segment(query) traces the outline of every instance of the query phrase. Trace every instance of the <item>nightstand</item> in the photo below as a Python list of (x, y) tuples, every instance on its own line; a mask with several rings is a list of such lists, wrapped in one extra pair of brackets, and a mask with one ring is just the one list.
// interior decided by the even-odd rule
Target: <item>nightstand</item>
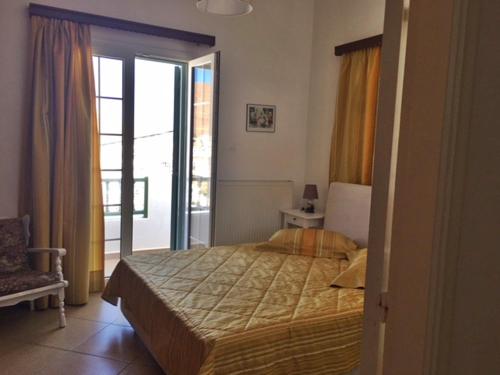
[(282, 228), (288, 228), (290, 225), (305, 228), (323, 228), (324, 214), (320, 212), (312, 213), (306, 213), (299, 209), (284, 209), (280, 210), (282, 222)]

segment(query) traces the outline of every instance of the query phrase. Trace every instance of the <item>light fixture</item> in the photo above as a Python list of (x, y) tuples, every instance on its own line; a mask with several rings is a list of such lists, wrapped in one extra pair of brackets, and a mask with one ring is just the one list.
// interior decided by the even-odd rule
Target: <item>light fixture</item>
[(248, 0), (197, 0), (196, 6), (200, 11), (219, 15), (232, 16), (249, 14), (253, 10), (253, 6), (249, 2)]

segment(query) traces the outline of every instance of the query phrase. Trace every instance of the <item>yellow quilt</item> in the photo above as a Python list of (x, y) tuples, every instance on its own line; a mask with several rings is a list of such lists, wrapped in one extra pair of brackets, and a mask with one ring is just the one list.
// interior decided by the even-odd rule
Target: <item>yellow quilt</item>
[(253, 244), (186, 251), (164, 251), (127, 257), (120, 262), (111, 277), (102, 297), (115, 305), (118, 297), (122, 298), (123, 307), (133, 318), (133, 324), (161, 366), (169, 375), (216, 374), (345, 374), (359, 364), (362, 329), (363, 290), (331, 288), (332, 279), (348, 266), (346, 260), (312, 257), (257, 250)]

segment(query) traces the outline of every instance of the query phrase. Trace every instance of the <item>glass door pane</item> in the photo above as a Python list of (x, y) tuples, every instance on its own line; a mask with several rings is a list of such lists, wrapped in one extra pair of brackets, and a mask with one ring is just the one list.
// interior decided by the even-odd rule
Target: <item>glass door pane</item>
[(175, 98), (175, 70), (177, 65), (166, 61), (136, 57), (135, 61), (134, 128), (134, 153), (133, 168), (134, 172), (133, 234), (132, 248), (133, 252), (170, 248), (171, 240), (172, 193), (174, 132)]
[(192, 248), (212, 246), (215, 201), (216, 165), (216, 147), (218, 104), (218, 52), (195, 60), (190, 63), (191, 85), (191, 136), (190, 173), (189, 216), (189, 225), (188, 246)]
[(100, 136), (101, 171), (105, 230), (105, 276), (110, 276), (120, 258), (121, 238), (122, 192), (122, 159), (123, 137), (123, 60), (114, 58), (94, 56), (93, 60), (96, 91), (96, 99)]

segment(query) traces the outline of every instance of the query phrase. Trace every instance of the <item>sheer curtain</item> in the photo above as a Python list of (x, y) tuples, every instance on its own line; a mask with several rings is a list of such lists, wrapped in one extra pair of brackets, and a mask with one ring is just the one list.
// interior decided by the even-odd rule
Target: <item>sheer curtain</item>
[(374, 138), (380, 68), (380, 47), (377, 47), (354, 52), (344, 55), (341, 67), (335, 117), (335, 122), (332, 137), (330, 164), (330, 182), (335, 181), (371, 185), (372, 177)]
[[(31, 20), (32, 46), (31, 119), (25, 135), (25, 158), (22, 189), (21, 213), (29, 213), (32, 219), (32, 239), (34, 247), (64, 247), (67, 251), (63, 265), (64, 277), (70, 282), (66, 291), (66, 302), (70, 304), (82, 304), (88, 302), (89, 292), (101, 290), (104, 284), (104, 226), (100, 172), (98, 126), (97, 122), (90, 31), (89, 26), (66, 21), (33, 16)], [(35, 259), (35, 267), (40, 270), (49, 271), (50, 265), (48, 256), (42, 256)], [(47, 299), (36, 302), (39, 308), (46, 307)]]

